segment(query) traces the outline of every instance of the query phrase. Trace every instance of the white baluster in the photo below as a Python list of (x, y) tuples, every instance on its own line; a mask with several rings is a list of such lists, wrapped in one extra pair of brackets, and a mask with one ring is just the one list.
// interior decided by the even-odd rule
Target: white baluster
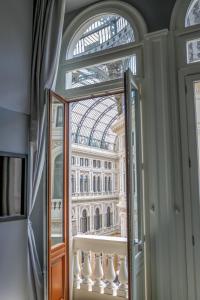
[(92, 289), (93, 291), (103, 294), (104, 292), (105, 283), (102, 280), (103, 276), (104, 276), (100, 253), (97, 253), (95, 259), (95, 268), (94, 272), (95, 282)]
[(120, 284), (118, 290), (117, 295), (120, 297), (128, 298), (128, 275), (127, 264), (126, 257), (124, 256), (120, 256), (120, 262), (119, 279)]
[(92, 288), (93, 282), (91, 278), (92, 272), (91, 264), (90, 259), (90, 252), (88, 251), (89, 252), (84, 252), (84, 262), (82, 267), (82, 271), (83, 279), (81, 284), (81, 288), (86, 289), (89, 291), (92, 291)]
[(108, 282), (105, 289), (104, 288), (104, 293), (109, 294), (115, 296), (116, 296), (117, 286), (113, 281), (114, 281), (116, 277), (115, 268), (114, 270), (113, 256), (112, 254), (108, 254), (108, 263), (106, 275), (106, 279)]
[(80, 289), (80, 284), (82, 281), (81, 276), (80, 278), (81, 267), (80, 269), (79, 256), (79, 251), (75, 251), (74, 254), (74, 264), (73, 268), (74, 276), (74, 288), (79, 289)]

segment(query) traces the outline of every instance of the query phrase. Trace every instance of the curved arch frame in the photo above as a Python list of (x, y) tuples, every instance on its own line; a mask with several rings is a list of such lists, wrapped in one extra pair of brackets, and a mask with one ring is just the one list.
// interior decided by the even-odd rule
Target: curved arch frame
[(88, 207), (84, 206), (83, 206), (80, 211), (80, 216), (84, 215), (83, 214), (83, 211), (86, 210), (88, 218), (89, 216), (90, 218), (90, 212)]
[[(191, 0), (184, 0), (186, 1), (181, 0), (177, 0), (174, 7), (171, 18), (170, 25), (170, 30), (174, 31), (177, 30), (182, 30), (186, 29), (185, 25), (185, 21), (186, 15), (191, 3)], [(192, 25), (191, 27), (193, 27)]]
[(66, 60), (72, 58), (74, 48), (78, 40), (81, 33), (85, 31), (86, 27), (88, 27), (88, 22), (93, 20), (95, 16), (106, 14), (117, 14), (125, 18), (129, 22), (133, 29), (135, 38), (135, 42), (139, 42), (147, 32), (147, 27), (145, 22), (143, 18), (139, 12), (135, 8), (129, 4), (125, 3), (121, 1), (110, 0), (108, 1), (103, 1), (99, 3), (90, 6), (84, 10), (74, 18), (65, 31), (63, 37), (61, 53), (61, 62)]

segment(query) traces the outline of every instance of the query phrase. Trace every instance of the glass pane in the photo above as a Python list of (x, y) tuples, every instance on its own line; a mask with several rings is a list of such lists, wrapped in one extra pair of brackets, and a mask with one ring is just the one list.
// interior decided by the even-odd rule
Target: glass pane
[(73, 52), (73, 56), (75, 57), (97, 52), (106, 49), (129, 43), (135, 41), (133, 30), (129, 23), (122, 17), (118, 15), (113, 14), (111, 15), (103, 15), (95, 17), (93, 20), (88, 22), (88, 26), (86, 23), (86, 30), (81, 34), (80, 38), (75, 47)]
[(134, 226), (134, 239), (138, 240), (139, 239), (138, 232), (138, 203), (137, 184), (137, 161), (136, 142), (136, 117), (135, 102), (137, 101), (136, 96), (137, 98), (137, 92), (134, 87), (131, 92), (131, 113), (132, 119), (131, 117), (132, 123), (132, 170), (133, 174), (132, 175), (133, 197), (133, 208), (134, 212), (133, 216)]
[(187, 27), (195, 25), (200, 24), (200, 0), (192, 0), (186, 15), (185, 23), (185, 27)]
[(135, 56), (126, 57), (122, 59), (117, 60), (94, 66), (92, 66), (80, 69), (66, 74), (66, 89), (69, 88), (75, 88), (92, 84), (94, 84), (111, 80), (122, 78), (125, 71), (129, 68), (130, 68), (133, 74), (136, 74), (136, 56), (134, 55)]
[[(196, 127), (197, 141), (198, 151), (199, 167), (199, 172), (200, 170), (200, 81), (195, 81), (193, 85), (194, 91), (195, 103), (196, 119)], [(200, 175), (200, 172), (199, 173)], [(199, 177), (200, 179), (200, 176)]]
[[(57, 100), (58, 99), (52, 98), (51, 115), (52, 113), (51, 122), (51, 240), (52, 246), (64, 242), (63, 231), (63, 213), (64, 191), (63, 181), (64, 171), (64, 154), (63, 156), (64, 150), (64, 105)], [(59, 127), (58, 124), (58, 111), (59, 113)]]
[(200, 39), (197, 39), (189, 41), (187, 43), (187, 63), (192, 63), (199, 62), (200, 60)]

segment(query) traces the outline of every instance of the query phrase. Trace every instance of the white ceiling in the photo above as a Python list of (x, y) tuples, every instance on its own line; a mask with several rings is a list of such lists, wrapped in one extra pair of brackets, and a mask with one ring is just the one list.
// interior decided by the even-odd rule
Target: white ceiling
[(72, 11), (80, 8), (93, 3), (98, 2), (98, 0), (66, 0), (66, 12), (70, 12)]

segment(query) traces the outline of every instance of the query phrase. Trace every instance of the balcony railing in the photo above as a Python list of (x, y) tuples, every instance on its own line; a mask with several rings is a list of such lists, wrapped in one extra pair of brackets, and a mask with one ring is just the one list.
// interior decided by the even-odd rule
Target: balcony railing
[[(96, 293), (103, 295), (117, 296), (119, 297), (128, 298), (128, 281), (127, 258), (127, 238), (116, 237), (85, 235), (76, 235), (73, 240), (74, 262), (74, 289)], [(94, 298), (95, 300), (95, 293)]]
[[(88, 299), (109, 299), (113, 296), (117, 299), (124, 298), (128, 299), (128, 279), (127, 256), (127, 238), (118, 237), (85, 235), (78, 235), (73, 238), (74, 266), (73, 264), (74, 282), (74, 294), (77, 296), (73, 299), (79, 300)], [(144, 299), (144, 263), (143, 252), (138, 252), (135, 258), (136, 282), (136, 286), (141, 288), (137, 292), (138, 299)]]
[(119, 193), (113, 191), (107, 192), (103, 192), (103, 191), (101, 192), (84, 192), (76, 193), (72, 193), (72, 200), (77, 199), (75, 198), (80, 198), (95, 197), (95, 198), (99, 197), (103, 197), (107, 196), (112, 197), (119, 197)]

